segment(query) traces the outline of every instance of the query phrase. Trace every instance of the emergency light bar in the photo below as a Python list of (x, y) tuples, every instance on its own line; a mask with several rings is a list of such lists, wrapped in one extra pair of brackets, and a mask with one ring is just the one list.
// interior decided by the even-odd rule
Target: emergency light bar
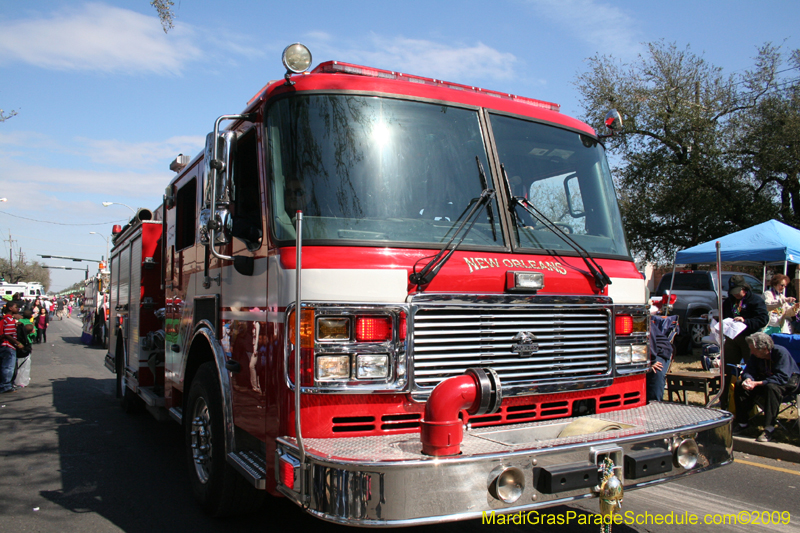
[(472, 92), (514, 101), (557, 112), (560, 112), (560, 104), (488, 90), (440, 80), (405, 74), (335, 61), (328, 61), (317, 66), (311, 73), (336, 73), (365, 76), (403, 81)]

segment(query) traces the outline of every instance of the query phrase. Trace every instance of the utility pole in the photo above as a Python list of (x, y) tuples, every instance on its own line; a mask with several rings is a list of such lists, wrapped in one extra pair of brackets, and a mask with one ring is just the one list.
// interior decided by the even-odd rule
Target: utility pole
[(9, 248), (10, 260), (9, 258), (10, 266), (10, 271), (9, 276), (11, 283), (17, 283), (14, 279), (13, 268), (13, 243), (18, 241), (12, 240), (11, 234), (9, 229), (9, 237), (6, 242), (9, 242)]

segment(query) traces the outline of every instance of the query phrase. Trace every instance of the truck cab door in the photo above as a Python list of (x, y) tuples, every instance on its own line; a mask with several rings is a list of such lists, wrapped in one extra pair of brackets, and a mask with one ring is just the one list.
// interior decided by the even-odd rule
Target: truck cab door
[(198, 250), (202, 251), (202, 247), (196, 243), (198, 208), (198, 181), (196, 171), (188, 173), (186, 179), (182, 179), (175, 184), (174, 205), (166, 210), (166, 247), (165, 296), (166, 300), (165, 323), (165, 382), (179, 383), (182, 365), (181, 356), (188, 332), (181, 326), (192, 321), (184, 319), (191, 309), (186, 307), (186, 301), (193, 298), (195, 291), (193, 286), (197, 264)]
[(261, 439), (265, 439), (264, 426), (266, 387), (266, 327), (267, 291), (266, 254), (262, 252), (264, 228), (263, 186), (258, 154), (258, 128), (254, 127), (237, 136), (230, 163), (230, 208), (228, 234), (232, 240), (226, 250), (234, 257), (249, 258), (253, 263), (253, 273), (243, 273), (240, 269), (227, 267), (223, 276), (223, 347), (227, 359), (233, 362), (233, 367), (240, 370), (231, 373), (232, 395), (234, 410), (234, 423), (251, 434)]

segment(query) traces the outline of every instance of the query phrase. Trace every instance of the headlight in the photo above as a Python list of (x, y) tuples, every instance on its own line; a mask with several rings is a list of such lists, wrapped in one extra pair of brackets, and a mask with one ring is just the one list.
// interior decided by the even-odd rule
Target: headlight
[(286, 47), (283, 53), (282, 60), (285, 67), (288, 71), (297, 74), (304, 72), (310, 67), (312, 60), (311, 54), (307, 47), (299, 43), (295, 43)]
[(317, 379), (323, 380), (338, 379), (347, 379), (350, 375), (350, 359), (349, 355), (339, 355), (335, 356), (317, 356), (316, 361)]
[(630, 345), (625, 345), (621, 346), (616, 346), (615, 351), (615, 360), (617, 365), (624, 364), (630, 364), (632, 361), (632, 351)]
[(637, 344), (635, 345), (631, 345), (632, 355), (632, 359), (631, 359), (633, 363), (643, 363), (647, 362), (648, 358), (648, 354), (647, 345), (641, 344)]
[(388, 355), (357, 355), (356, 376), (359, 379), (386, 379), (389, 375), (389, 370)]

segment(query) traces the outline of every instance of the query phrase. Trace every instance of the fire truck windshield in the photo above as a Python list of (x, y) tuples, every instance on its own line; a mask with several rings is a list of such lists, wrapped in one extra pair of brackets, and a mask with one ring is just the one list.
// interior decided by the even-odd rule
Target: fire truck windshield
[[(277, 241), (294, 241), (296, 210), (304, 212), (303, 237), (305, 241), (368, 243), (384, 246), (393, 242), (439, 249), (447, 240), (486, 186), (505, 192), (490, 175), (483, 181), (477, 168), (492, 169), (488, 162), (486, 136), (477, 110), (400, 99), (351, 95), (298, 94), (278, 100), (268, 108), (266, 124), (270, 162), (271, 227)], [(489, 115), (501, 163), (505, 166), (514, 195), (524, 197), (589, 253), (629, 257), (614, 191), (602, 146), (591, 138), (571, 130), (496, 114)], [(574, 249), (518, 207), (513, 222), (513, 240), (502, 234), (500, 221), (497, 196), (482, 211), (460, 247), (500, 248), (513, 244), (523, 250), (536, 249), (575, 254)]]
[[(484, 169), (489, 167), (477, 111), (439, 105), (393, 99), (344, 95), (300, 95), (278, 101), (269, 108), (267, 124), (271, 162), (272, 227), (278, 240), (295, 240), (294, 219), (297, 209), (304, 212), (303, 240), (402, 242), (440, 246), (452, 236), (453, 227), (484, 189), (476, 165), (476, 155)], [(502, 247), (503, 241), (498, 218), (484, 209), (461, 246)], [(492, 213), (498, 214), (497, 200), (492, 200)]]
[[(589, 253), (625, 256), (629, 255), (610, 173), (602, 146), (593, 139), (580, 133), (547, 125), (505, 116), (491, 115), (492, 128), (501, 163), (505, 166), (512, 195), (525, 198), (541, 213)], [(572, 251), (572, 247), (519, 206), (514, 211), (515, 240), (521, 248)]]

